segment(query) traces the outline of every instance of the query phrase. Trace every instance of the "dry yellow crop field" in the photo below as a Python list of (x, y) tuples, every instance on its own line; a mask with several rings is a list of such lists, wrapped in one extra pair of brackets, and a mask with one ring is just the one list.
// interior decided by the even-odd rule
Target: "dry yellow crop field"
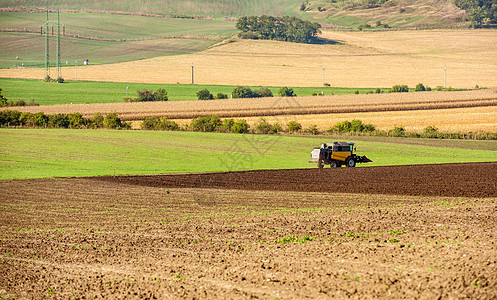
[[(78, 68), (78, 80), (100, 81), (157, 83), (191, 83), (191, 65), (194, 64), (195, 84), (283, 86), (322, 86), (324, 72), (324, 82), (341, 87), (390, 87), (397, 84), (406, 84), (413, 88), (418, 82), (433, 87), (444, 85), (444, 66), (446, 70), (446, 87), (471, 88), (476, 85), (488, 87), (497, 87), (497, 30), (426, 30), (420, 31), (349, 32), (323, 31), (323, 37), (340, 42), (339, 44), (313, 45), (271, 41), (237, 40), (231, 43), (225, 43), (195, 54), (161, 57), (131, 62), (107, 65), (92, 65)], [(0, 77), (31, 78), (44, 78), (44, 69), (1, 69)], [(62, 76), (67, 80), (74, 80), (75, 74), (74, 67), (62, 68)]]
[[(426, 110), (401, 111), (358, 113), (321, 114), (303, 115), (265, 116), (266, 121), (272, 123), (277, 122), (284, 126), (290, 121), (294, 120), (300, 123), (304, 129), (308, 128), (312, 125), (316, 125), (322, 131), (327, 130), (332, 126), (339, 122), (348, 121), (355, 119), (361, 120), (365, 123), (372, 124), (379, 130), (390, 130), (397, 126), (403, 126), (407, 131), (414, 132), (421, 132), (428, 126), (434, 126), (438, 128), (440, 132), (497, 132), (497, 106), (490, 107), (480, 107), (448, 109)], [(252, 126), (262, 117), (247, 117), (247, 123)], [(175, 120), (180, 124), (188, 123), (187, 120)]]
[(373, 124), (379, 129), (390, 129), (395, 126), (405, 126), (408, 130), (418, 131), (429, 125), (438, 127), (442, 131), (484, 131), (497, 132), (497, 91), (489, 89), (467, 91), (399, 93), (298, 97), (285, 97), (246, 99), (231, 99), (204, 101), (151, 102), (63, 105), (24, 107), (16, 107), (15, 110), (34, 113), (42, 111), (47, 114), (80, 112), (87, 118), (98, 112), (105, 114), (115, 111), (123, 120), (130, 121), (141, 120), (149, 116), (166, 116), (181, 123), (187, 123), (194, 117), (214, 114), (223, 117), (243, 118), (253, 125), (259, 118), (264, 117), (271, 122), (278, 122), (283, 125), (292, 120), (296, 120), (306, 127), (316, 125), (322, 130), (326, 130), (332, 125), (344, 120), (360, 119)]

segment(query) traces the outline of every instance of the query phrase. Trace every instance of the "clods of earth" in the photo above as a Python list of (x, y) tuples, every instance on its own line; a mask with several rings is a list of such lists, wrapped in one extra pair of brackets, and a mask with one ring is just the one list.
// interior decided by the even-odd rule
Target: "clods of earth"
[(497, 298), (497, 163), (464, 164), (328, 169), (282, 170), (197, 174), (18, 180), (0, 181), (0, 298), (73, 298), (77, 299), (98, 298), (204, 298), (261, 298), (265, 299), (324, 298)]

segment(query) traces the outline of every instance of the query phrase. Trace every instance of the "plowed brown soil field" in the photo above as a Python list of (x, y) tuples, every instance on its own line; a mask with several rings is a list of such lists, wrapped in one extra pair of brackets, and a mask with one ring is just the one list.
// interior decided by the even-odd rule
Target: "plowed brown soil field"
[(461, 164), (420, 165), (358, 168), (318, 169), (264, 170), (233, 172), (140, 176), (94, 177), (100, 180), (155, 187), (213, 188), (232, 189), (313, 192), (384, 194), (465, 197), (497, 197), (497, 163), (469, 163)]
[(0, 181), (0, 298), (38, 299), (49, 298), (63, 299), (114, 298), (174, 299), (253, 298), (273, 299), (414, 298), (464, 298), (495, 299), (497, 295), (497, 162), (493, 163), (359, 168), (255, 171), (207, 174), (81, 178), (64, 178)]

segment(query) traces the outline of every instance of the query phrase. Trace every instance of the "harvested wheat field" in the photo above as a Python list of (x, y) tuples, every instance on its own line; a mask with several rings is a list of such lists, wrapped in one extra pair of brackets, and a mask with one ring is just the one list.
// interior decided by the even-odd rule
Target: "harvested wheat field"
[[(78, 68), (78, 80), (155, 83), (191, 83), (191, 64), (195, 65), (195, 83), (200, 84), (281, 86), (323, 86), (323, 65), (325, 81), (333, 86), (344, 87), (364, 87), (368, 88), (389, 87), (398, 84), (406, 84), (413, 88), (418, 82), (433, 87), (444, 85), (444, 65), (447, 69), (447, 87), (464, 88), (472, 88), (476, 85), (487, 87), (497, 87), (497, 35), (495, 30), (431, 30), (423, 31), (347, 32), (323, 31), (322, 36), (338, 44), (312, 45), (270, 41), (232, 40), (195, 54), (162, 57), (118, 64), (85, 66)], [(41, 69), (0, 69), (0, 77), (42, 79), (45, 71)], [(62, 76), (67, 80), (74, 80), (74, 67), (62, 68)]]
[[(158, 176), (47, 179), (0, 181), (0, 297), (5, 298), (173, 298), (272, 298), (284, 299), (307, 298), (497, 298), (497, 226), (496, 163), (476, 164), (308, 170), (290, 170)], [(328, 179), (340, 173), (340, 181), (352, 183), (336, 186), (329, 180), (317, 182), (324, 174)], [(294, 184), (307, 177), (314, 179), (314, 185)], [(354, 183), (369, 188), (352, 192)]]

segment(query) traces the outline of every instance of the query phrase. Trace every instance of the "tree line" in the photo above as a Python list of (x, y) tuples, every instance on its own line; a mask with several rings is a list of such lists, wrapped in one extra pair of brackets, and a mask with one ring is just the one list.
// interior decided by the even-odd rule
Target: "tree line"
[(483, 25), (493, 24), (497, 24), (497, 0), (456, 0), (455, 3), (458, 7), (467, 11), (469, 15), (469, 18), (473, 26), (477, 28)]
[(276, 17), (264, 15), (260, 17), (256, 16), (240, 17), (235, 27), (240, 30), (239, 37), (244, 38), (257, 39), (276, 40), (303, 43), (310, 43), (314, 42), (321, 27), (320, 23), (316, 23), (299, 19), (300, 18), (286, 16), (284, 17)]
[(45, 114), (42, 112), (35, 113), (21, 112), (14, 110), (4, 110), (0, 112), (0, 127), (22, 127), (45, 128), (60, 128), (83, 129), (95, 129), (99, 128), (118, 129), (131, 129), (131, 125), (128, 123), (121, 120), (116, 113), (108, 113), (105, 117), (99, 113), (94, 114), (92, 117), (88, 118), (83, 117), (82, 114), (78, 113), (62, 114)]

